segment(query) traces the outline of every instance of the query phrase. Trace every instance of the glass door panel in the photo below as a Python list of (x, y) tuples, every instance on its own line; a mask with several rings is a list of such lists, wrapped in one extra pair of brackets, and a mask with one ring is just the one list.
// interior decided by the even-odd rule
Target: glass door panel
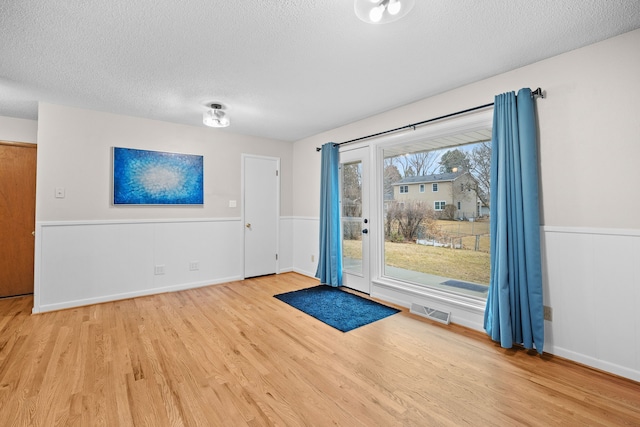
[(342, 191), (342, 198), (341, 210), (343, 237), (343, 269), (351, 273), (362, 275), (362, 256), (363, 252), (362, 225), (363, 221), (362, 214), (362, 161), (347, 163), (343, 163), (341, 169)]

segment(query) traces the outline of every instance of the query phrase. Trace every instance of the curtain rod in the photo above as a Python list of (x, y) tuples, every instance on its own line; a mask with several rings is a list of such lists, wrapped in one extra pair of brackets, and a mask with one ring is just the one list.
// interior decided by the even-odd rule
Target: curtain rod
[[(396, 128), (361, 137), (338, 143), (333, 144), (338, 146), (355, 142), (370, 138), (379, 136), (402, 130), (413, 128), (415, 130), (416, 127), (427, 123), (444, 119), (481, 109), (494, 105), (494, 102), (482, 105), (459, 111), (445, 115)], [(541, 88), (538, 88), (531, 92), (531, 96), (544, 98), (544, 94)], [(317, 152), (321, 151), (321, 147), (316, 147)]]

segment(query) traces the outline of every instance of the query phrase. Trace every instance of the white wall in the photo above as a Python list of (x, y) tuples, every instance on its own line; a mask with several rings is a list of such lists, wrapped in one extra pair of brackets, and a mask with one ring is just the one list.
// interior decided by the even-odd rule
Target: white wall
[[(636, 315), (640, 302), (640, 274), (637, 267), (640, 202), (632, 183), (640, 182), (640, 171), (636, 164), (640, 154), (640, 80), (640, 29), (632, 32), (454, 90), (296, 142), (293, 163), (294, 218), (318, 217), (320, 157), (314, 148), (326, 142), (340, 142), (491, 102), (494, 95), (523, 87), (544, 88), (547, 98), (536, 100), (539, 125), (543, 253), (544, 303), (553, 307), (554, 319), (546, 324), (545, 350), (640, 381), (640, 316)], [(374, 279), (372, 294), (408, 306), (413, 300), (452, 310), (452, 321), (481, 330), (482, 313), (473, 307), (449, 305), (431, 297), (385, 286), (384, 280)], [(317, 248), (317, 234), (295, 222), (294, 248)], [(620, 181), (620, 186), (610, 186), (611, 180)]]
[(15, 142), (32, 143), (37, 143), (37, 121), (0, 116), (0, 140)]
[[(287, 216), (292, 214), (291, 143), (235, 134), (223, 130), (204, 127), (195, 127), (41, 103), (39, 109), (38, 191), (36, 213), (38, 221), (54, 221), (177, 218), (204, 218), (237, 217), (241, 211), (241, 153), (281, 157), (281, 215)], [(124, 207), (111, 205), (111, 150), (114, 146), (131, 148), (204, 155), (205, 202), (203, 206), (155, 207)], [(56, 187), (66, 188), (65, 199), (56, 199), (53, 192)], [(229, 200), (237, 200), (237, 207), (229, 208)]]
[[(291, 212), (292, 214), (292, 143), (235, 134), (205, 127), (194, 127), (42, 103), (39, 108), (38, 133), (38, 165), (36, 207), (36, 275), (34, 313), (110, 300), (242, 279), (242, 234), (241, 154), (246, 153), (281, 158), (281, 220), (279, 269), (286, 272), (293, 269)], [(112, 164), (111, 150), (113, 146), (203, 155), (205, 196), (203, 206), (112, 206), (111, 201)], [(64, 187), (65, 197), (56, 199), (54, 189)], [(153, 274), (156, 265), (164, 266), (165, 274)], [(189, 270), (189, 263), (199, 262), (199, 270)], [(229, 208), (229, 200), (236, 200), (237, 207)]]

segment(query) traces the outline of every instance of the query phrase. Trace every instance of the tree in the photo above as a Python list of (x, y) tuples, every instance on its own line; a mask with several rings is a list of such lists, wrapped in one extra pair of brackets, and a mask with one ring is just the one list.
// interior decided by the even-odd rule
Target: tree
[[(342, 182), (343, 186), (342, 195), (342, 216), (348, 218), (360, 218), (362, 215), (362, 186), (361, 163), (348, 163), (342, 165)], [(343, 224), (343, 230), (344, 238), (352, 240), (361, 238), (360, 225), (360, 220), (346, 220)]]
[(491, 158), (492, 152), (491, 145), (491, 141), (485, 141), (476, 145), (471, 152), (471, 171), (477, 183), (473, 190), (484, 205), (490, 208), (490, 192), (491, 170)]
[[(398, 226), (398, 232), (406, 241), (415, 241), (418, 237), (418, 233), (421, 228), (427, 229), (431, 228), (431, 224), (436, 222), (436, 216), (433, 209), (423, 202), (410, 200), (402, 203), (393, 201), (387, 208), (387, 223), (389, 226), (393, 220)], [(388, 226), (386, 232), (389, 236), (391, 233), (391, 227)]]
[(385, 200), (392, 200), (394, 197), (394, 189), (392, 184), (401, 180), (402, 177), (397, 167), (393, 164), (387, 164), (384, 169), (383, 183), (384, 197)]
[(401, 169), (400, 172), (404, 177), (411, 176), (422, 176), (427, 175), (433, 172), (437, 166), (437, 161), (438, 157), (436, 151), (423, 151), (425, 152), (409, 153), (395, 157)]
[(456, 206), (455, 206), (451, 204), (446, 204), (442, 212), (441, 213), (443, 219), (453, 220), (455, 217), (456, 209), (457, 211)]
[(361, 199), (362, 195), (361, 168), (361, 163), (350, 163), (342, 165), (343, 195), (343, 216), (356, 217), (361, 216)]
[(458, 149), (452, 149), (454, 150), (449, 150), (443, 154), (440, 160), (440, 173), (451, 173), (455, 170), (456, 172), (469, 171), (471, 170), (471, 161), (466, 153)]

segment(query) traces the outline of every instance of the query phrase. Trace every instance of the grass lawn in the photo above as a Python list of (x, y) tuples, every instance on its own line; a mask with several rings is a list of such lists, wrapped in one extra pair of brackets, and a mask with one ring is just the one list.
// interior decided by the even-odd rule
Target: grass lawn
[[(401, 243), (385, 242), (385, 264), (394, 267), (431, 274), (482, 284), (489, 284), (490, 268), (490, 255), (486, 252), (419, 245), (414, 243)], [(344, 240), (344, 257), (358, 257), (361, 241), (351, 240)]]

